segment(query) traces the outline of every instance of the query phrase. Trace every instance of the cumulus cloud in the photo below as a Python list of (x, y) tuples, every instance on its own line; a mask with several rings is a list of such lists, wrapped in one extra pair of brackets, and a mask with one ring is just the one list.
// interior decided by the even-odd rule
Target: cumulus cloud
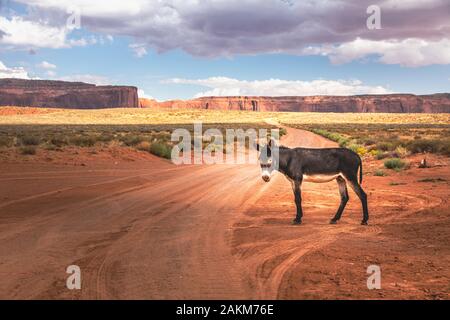
[(46, 48), (57, 49), (98, 44), (113, 43), (113, 36), (108, 34), (104, 36), (93, 36), (74, 38), (69, 36), (73, 32), (73, 28), (66, 23), (61, 17), (65, 17), (66, 13), (60, 13), (56, 15), (57, 19), (53, 19), (54, 16), (53, 11), (40, 13), (40, 10), (32, 10), (30, 15), (20, 16), (14, 13), (8, 16), (0, 16), (0, 41), (1, 49), (24, 50), (29, 50), (30, 53), (34, 53), (36, 48)]
[(27, 20), (19, 16), (14, 16), (9, 19), (5, 17), (0, 17), (0, 30), (2, 34), (0, 37), (0, 44), (5, 47), (14, 49), (21, 48), (53, 48), (53, 49), (70, 47), (75, 46), (82, 46), (87, 44), (86, 39), (68, 39), (67, 37), (70, 31), (66, 28), (53, 26), (48, 23), (40, 21), (35, 21)]
[(151, 96), (146, 94), (143, 89), (138, 89), (138, 97), (140, 98), (149, 99), (153, 99), (155, 98)]
[(331, 62), (335, 64), (340, 64), (363, 58), (367, 56), (374, 55), (378, 56), (380, 62), (387, 64), (399, 64), (403, 66), (412, 67), (422, 66), (432, 64), (450, 64), (450, 39), (444, 39), (436, 41), (430, 41), (413, 38), (402, 40), (384, 40), (376, 41), (357, 38), (353, 41), (344, 43), (337, 46), (310, 47), (305, 49), (303, 53), (318, 54), (329, 56)]
[[(45, 13), (53, 18), (65, 15), (68, 7), (78, 7), (82, 15), (81, 25), (88, 30), (105, 34), (131, 37), (140, 46), (133, 48), (136, 56), (143, 56), (151, 48), (159, 52), (175, 49), (181, 49), (193, 55), (212, 57), (240, 54), (278, 53), (303, 54), (323, 54), (323, 47), (339, 48), (340, 45), (347, 45), (341, 51), (352, 51), (347, 48), (359, 39), (358, 45), (379, 46), (375, 53), (381, 56), (380, 62), (390, 63), (399, 59), (390, 58), (391, 51), (400, 51), (399, 46), (390, 46), (391, 42), (397, 41), (401, 47), (410, 39), (428, 42), (430, 50), (421, 47), (419, 62), (405, 65), (426, 65), (447, 61), (447, 56), (442, 59), (433, 54), (433, 43), (449, 41), (450, 25), (448, 0), (432, 0), (428, 1), (410, 0), (355, 0), (337, 1), (321, 0), (313, 1), (275, 0), (163, 0), (159, 1), (131, 0), (127, 1), (109, 0), (88, 1), (84, 0), (17, 0), (28, 5), (40, 18)], [(369, 5), (380, 5), (382, 30), (368, 30), (365, 23), (368, 16), (366, 10)], [(55, 31), (53, 46), (60, 46), (65, 43)], [(361, 57), (363, 50), (372, 54), (374, 50), (362, 48), (356, 56)], [(310, 47), (322, 49), (318, 50), (305, 50)], [(335, 58), (341, 61), (349, 61), (350, 59)], [(332, 60), (334, 55), (327, 54)], [(47, 41), (42, 43), (51, 46)]]
[(111, 83), (110, 79), (106, 77), (98, 75), (88, 74), (73, 74), (75, 75), (71, 75), (59, 77), (58, 76), (57, 80), (68, 81), (89, 83), (99, 85), (110, 85)]
[(324, 80), (320, 79), (311, 81), (287, 80), (274, 79), (249, 81), (236, 79), (225, 77), (212, 77), (204, 79), (184, 79), (176, 78), (163, 81), (164, 83), (175, 84), (185, 84), (202, 86), (211, 89), (200, 92), (194, 97), (213, 96), (299, 96), (322, 95), (338, 95), (381, 94), (391, 93), (391, 91), (381, 86), (372, 86), (364, 85), (360, 80)]
[(30, 79), (30, 77), (27, 71), (22, 67), (9, 67), (5, 66), (0, 60), (0, 78), (15, 78)]
[(144, 56), (148, 54), (147, 50), (145, 46), (145, 44), (135, 43), (131, 44), (130, 43), (129, 47), (134, 53), (135, 56), (139, 58), (143, 57)]
[(46, 69), (56, 69), (56, 65), (53, 64), (46, 61), (43, 61), (35, 66), (39, 67), (37, 68)]
[[(94, 84), (99, 85), (111, 85), (112, 83), (110, 79), (104, 76), (92, 74), (77, 74), (62, 76), (58, 77), (55, 71), (56, 66), (46, 61), (43, 61), (36, 66), (46, 70), (45, 74), (49, 78), (55, 80), (67, 81), (76, 82), (82, 82)], [(8, 67), (0, 60), (0, 78), (10, 78), (33, 79), (39, 79), (38, 77), (34, 77), (30, 76), (29, 72), (23, 67)]]

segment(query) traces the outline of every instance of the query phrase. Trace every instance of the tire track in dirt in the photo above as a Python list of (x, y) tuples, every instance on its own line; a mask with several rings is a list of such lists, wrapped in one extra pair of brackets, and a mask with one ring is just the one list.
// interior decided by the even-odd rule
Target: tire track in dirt
[[(291, 268), (302, 262), (302, 257), (334, 243), (345, 233), (362, 232), (366, 235), (373, 235), (381, 232), (380, 223), (388, 223), (423, 210), (439, 206), (444, 201), (440, 197), (424, 196), (403, 192), (396, 192), (395, 197), (408, 201), (408, 205), (415, 209), (381, 216), (372, 216), (372, 223), (368, 226), (360, 226), (356, 224), (345, 224), (341, 223), (336, 226), (320, 226), (315, 233), (302, 232), (299, 228), (298, 236), (302, 238), (298, 240), (280, 240), (272, 242), (255, 242), (248, 245), (242, 244), (242, 240), (235, 240), (234, 246), (239, 257), (247, 261), (250, 276), (261, 294), (257, 297), (263, 299), (273, 299), (279, 297), (280, 287), (284, 277)], [(285, 146), (320, 147), (331, 147), (335, 144), (319, 136), (306, 131), (286, 127), (288, 134), (282, 142)], [(320, 184), (309, 184), (306, 189), (308, 194), (315, 194), (323, 198), (316, 197), (317, 201), (327, 201)], [(247, 228), (258, 228), (262, 231), (265, 226), (260, 223), (252, 224), (252, 221), (248, 227), (235, 227), (240, 233)], [(380, 189), (375, 192), (383, 196), (391, 195), (393, 191)], [(314, 203), (315, 209), (328, 207), (320, 203)], [(274, 189), (280, 186), (281, 181), (273, 181)], [(253, 249), (254, 253), (248, 258), (248, 252)], [(277, 125), (276, 123), (270, 122), (270, 124)], [(277, 201), (273, 196), (272, 201)], [(330, 219), (332, 212), (330, 209)], [(290, 192), (289, 188), (286, 192)]]
[[(192, 185), (187, 186), (185, 191), (178, 190), (179, 195), (173, 194), (168, 196), (174, 204), (167, 208), (156, 217), (152, 217), (150, 223), (139, 221), (143, 226), (147, 226), (151, 224), (151, 228), (160, 228), (159, 225), (166, 225), (171, 215), (181, 211), (200, 211), (195, 203), (200, 203), (204, 200), (208, 192), (199, 190), (205, 182), (198, 177), (191, 179)], [(126, 278), (131, 280), (123, 281), (127, 283), (133, 282), (137, 277), (128, 275), (134, 272), (124, 271), (114, 254), (105, 254), (102, 260), (96, 276), (97, 286), (97, 290), (86, 298), (119, 298), (124, 296), (121, 294), (111, 295), (110, 292), (114, 292), (114, 287), (123, 287), (116, 281), (109, 281), (109, 275), (118, 274), (127, 274)], [(195, 236), (193, 243), (194, 248), (190, 249), (191, 254), (199, 256), (190, 258), (190, 263), (195, 264), (192, 270), (204, 270), (198, 276), (202, 277), (216, 273), (216, 269), (209, 269), (209, 264), (203, 262), (216, 259), (213, 248), (206, 248), (207, 256), (200, 254), (205, 251), (205, 245), (214, 244), (221, 240), (222, 233), (215, 230), (224, 226), (217, 223), (214, 227), (214, 232), (208, 232), (206, 237), (200, 233), (196, 236), (201, 236), (198, 240)], [(134, 238), (144, 239), (148, 237), (137, 230), (135, 234), (127, 234), (121, 239), (115, 243), (115, 247), (122, 247), (120, 240), (124, 242), (123, 247), (128, 248), (130, 240)], [(215, 297), (221, 289), (219, 283), (224, 281), (222, 280), (223, 273), (219, 273), (217, 278), (212, 278), (208, 282), (216, 287), (214, 294)], [(224, 206), (220, 203), (226, 203), (226, 199), (222, 198), (222, 202), (215, 205), (214, 209), (220, 214)], [(190, 296), (195, 295), (195, 287), (187, 286), (180, 294), (190, 291)], [(213, 184), (208, 186), (212, 188), (223, 186), (223, 182), (217, 181)], [(169, 282), (174, 276), (162, 279), (153, 279), (162, 282)], [(223, 283), (223, 290), (230, 290), (229, 283)], [(187, 196), (190, 202), (194, 204), (187, 205), (182, 201)], [(150, 298), (159, 298), (158, 293), (151, 293)], [(134, 288), (128, 288), (127, 294), (133, 294)], [(152, 240), (150, 247), (158, 246)], [(230, 185), (234, 185), (236, 181), (229, 181)], [(219, 200), (220, 196), (208, 200)], [(209, 180), (210, 175), (204, 177)], [(213, 242), (212, 238), (218, 238)], [(201, 290), (207, 290), (204, 286)], [(172, 296), (176, 292), (170, 292)], [(180, 286), (182, 281), (178, 280)], [(212, 216), (215, 212), (210, 212)], [(212, 227), (207, 225), (207, 229)], [(146, 270), (141, 273), (145, 274)]]
[[(145, 170), (132, 163), (125, 169), (88, 170), (84, 169), (64, 170), (58, 173), (50, 170), (41, 170), (35, 173), (44, 184), (67, 175), (69, 186), (42, 193), (20, 198), (0, 205), (1, 236), (0, 247), (0, 298), (126, 299), (147, 298), (160, 299), (277, 298), (284, 278), (307, 254), (321, 249), (338, 240), (341, 235), (355, 232), (373, 235), (381, 231), (377, 224), (389, 222), (415, 212), (410, 210), (382, 215), (381, 211), (394, 205), (399, 197), (408, 198), (408, 205), (414, 208), (426, 208), (439, 204), (442, 199), (415, 195), (401, 191), (392, 196), (392, 190), (382, 189), (373, 192), (373, 196), (385, 197), (387, 204), (372, 215), (373, 225), (366, 227), (358, 225), (360, 218), (360, 207), (354, 195), (340, 224), (333, 226), (327, 224), (338, 198), (337, 187), (308, 184), (305, 188), (305, 226), (291, 226), (293, 202), (289, 185), (281, 175), (277, 176), (268, 184), (261, 181), (259, 166), (252, 165), (173, 166), (160, 159), (152, 159)], [(329, 147), (336, 144), (307, 131), (287, 128), (288, 135), (283, 137), (283, 144), (294, 146)], [(66, 290), (65, 285), (65, 268), (71, 264), (81, 265), (83, 289), (77, 292)], [(7, 189), (9, 183), (25, 183), (28, 173), (13, 173), (9, 171), (0, 174), (0, 189)], [(82, 186), (73, 187), (71, 182), (92, 175), (92, 181)], [(111, 175), (111, 179), (95, 182), (95, 177)]]

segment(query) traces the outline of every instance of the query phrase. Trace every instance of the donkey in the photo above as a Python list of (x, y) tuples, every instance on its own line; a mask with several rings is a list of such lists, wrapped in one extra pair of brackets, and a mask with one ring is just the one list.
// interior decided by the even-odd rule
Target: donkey
[[(276, 170), (282, 173), (291, 183), (295, 198), (296, 208), (296, 216), (292, 224), (301, 224), (303, 215), (301, 203), (301, 186), (303, 181), (318, 183), (327, 182), (331, 181), (335, 179), (337, 181), (341, 198), (341, 202), (336, 214), (330, 221), (331, 224), (336, 224), (339, 220), (346, 205), (349, 199), (347, 188), (347, 181), (361, 201), (362, 205), (363, 213), (362, 225), (367, 225), (369, 217), (367, 202), (367, 196), (361, 186), (362, 178), (362, 161), (358, 154), (346, 148), (323, 148), (319, 149), (307, 148), (290, 148), (282, 146), (277, 146), (274, 140), (270, 139), (269, 143), (262, 147), (256, 142), (256, 149), (260, 152), (259, 159), (262, 172), (262, 178), (265, 182), (269, 182), (272, 174)], [(359, 170), (359, 183), (358, 180), (358, 168)], [(276, 155), (278, 150), (278, 157)]]

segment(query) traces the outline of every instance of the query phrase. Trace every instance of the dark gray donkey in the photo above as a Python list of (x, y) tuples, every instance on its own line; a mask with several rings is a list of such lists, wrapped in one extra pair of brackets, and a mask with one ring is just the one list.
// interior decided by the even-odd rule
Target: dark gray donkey
[[(277, 170), (285, 175), (292, 185), (297, 209), (296, 216), (292, 223), (297, 224), (301, 224), (303, 215), (301, 203), (301, 185), (303, 181), (313, 182), (317, 183), (326, 182), (336, 179), (338, 184), (341, 198), (341, 202), (337, 212), (330, 222), (332, 224), (336, 224), (341, 217), (343, 211), (349, 199), (347, 188), (347, 181), (361, 201), (363, 210), (363, 218), (361, 224), (367, 225), (369, 217), (367, 202), (367, 195), (361, 187), (362, 177), (362, 161), (358, 154), (346, 148), (322, 148), (318, 149), (308, 148), (289, 148), (282, 146), (277, 146), (272, 138), (268, 144), (261, 147), (257, 142), (256, 147), (260, 152), (259, 159), (262, 171), (262, 179), (268, 183), (273, 172)], [(358, 169), (359, 171), (359, 182), (358, 179)]]

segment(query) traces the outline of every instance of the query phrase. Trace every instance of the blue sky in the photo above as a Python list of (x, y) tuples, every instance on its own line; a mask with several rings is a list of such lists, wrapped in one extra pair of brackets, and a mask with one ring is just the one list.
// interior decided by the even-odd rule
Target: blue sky
[[(80, 15), (81, 29), (67, 30), (67, 8), (48, 1), (3, 2), (0, 20), (0, 77), (10, 76), (45, 79), (76, 80), (105, 84), (135, 85), (148, 96), (161, 100), (184, 99), (205, 95), (293, 95), (387, 93), (392, 92), (425, 94), (450, 91), (450, 41), (443, 30), (450, 30), (449, 22), (441, 19), (438, 0), (432, 9), (410, 0), (403, 12), (413, 18), (423, 12), (429, 17), (436, 9), (436, 26), (425, 22), (426, 33), (419, 26), (388, 26), (380, 30), (367, 30), (365, 23), (368, 15), (363, 4), (358, 14), (363, 24), (347, 25), (344, 20), (349, 19), (334, 12), (333, 30), (318, 18), (297, 14), (294, 2), (286, 8), (284, 2), (269, 1), (273, 7), (262, 8), (266, 10), (279, 10), (290, 22), (283, 26), (284, 19), (274, 20), (262, 9), (258, 16), (258, 7), (255, 1), (248, 1), (249, 8), (254, 9), (255, 21), (247, 21), (245, 17), (233, 24), (208, 20), (209, 15), (239, 14), (246, 6), (233, 6), (233, 1), (205, 8), (186, 7), (186, 2), (170, 1), (170, 6), (161, 8), (149, 7), (135, 0), (136, 9), (112, 8), (106, 13), (100, 8), (83, 7), (87, 2), (80, 1), (79, 6), (85, 14)], [(383, 1), (380, 5), (382, 24), (384, 10), (390, 19), (395, 20), (394, 13), (400, 15), (398, 7), (393, 12)], [(314, 31), (304, 32), (307, 21), (320, 31), (322, 24), (329, 34)], [(128, 19), (142, 19), (142, 24), (122, 25)], [(345, 38), (336, 34), (344, 28), (348, 28)], [(253, 25), (259, 25), (263, 21), (263, 25), (249, 31)], [(331, 14), (324, 10), (319, 16)], [(301, 28), (296, 34), (292, 28)], [(296, 19), (303, 21), (299, 27)]]

